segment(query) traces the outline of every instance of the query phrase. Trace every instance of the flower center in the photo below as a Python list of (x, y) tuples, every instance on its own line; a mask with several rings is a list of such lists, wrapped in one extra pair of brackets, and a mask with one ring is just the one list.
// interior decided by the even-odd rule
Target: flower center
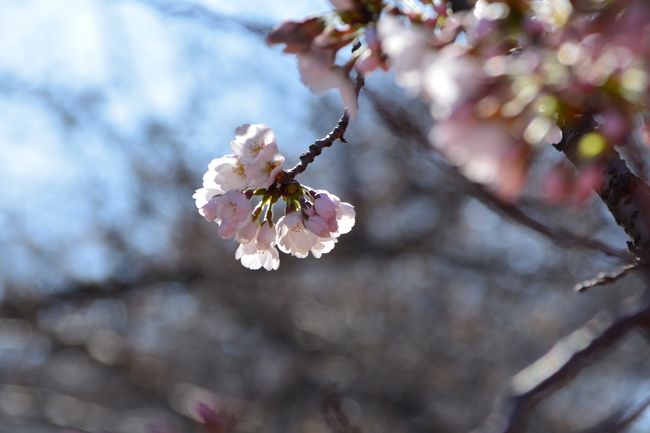
[(264, 140), (256, 140), (255, 142), (250, 148), (251, 153), (256, 156), (257, 155), (264, 149), (265, 145), (263, 141)]
[(245, 177), (246, 175), (245, 169), (242, 163), (241, 162), (237, 162), (233, 168), (233, 173), (237, 176), (241, 177)]
[(277, 161), (275, 162), (268, 162), (265, 167), (264, 170), (267, 174), (271, 174), (273, 170), (279, 166), (280, 164), (281, 163)]

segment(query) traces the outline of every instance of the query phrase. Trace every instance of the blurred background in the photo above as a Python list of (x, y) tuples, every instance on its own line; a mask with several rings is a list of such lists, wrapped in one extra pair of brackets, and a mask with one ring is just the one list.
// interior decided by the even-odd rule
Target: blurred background
[[(349, 144), (329, 148), (299, 180), (314, 187), (326, 188), (357, 207), (357, 225), (331, 253), (318, 260), (283, 256), (278, 272), (247, 271), (234, 258), (235, 242), (218, 239), (215, 226), (198, 216), (192, 197), (210, 160), (228, 152), (234, 129), (242, 123), (265, 123), (273, 128), (290, 166), (307, 146), (334, 126), (342, 108), (336, 94), (316, 97), (300, 84), (294, 59), (264, 44), (264, 33), (282, 20), (329, 10), (326, 0), (229, 2), (225, 0), (0, 0), (0, 373), (0, 433), (93, 432), (126, 433), (186, 433), (206, 431), (197, 408), (203, 403), (228, 422), (228, 432), (324, 433), (338, 430), (328, 424), (328, 401), (339, 401), (349, 421), (367, 433), (469, 432), (479, 427), (492, 411), (512, 377), (589, 319), (618, 314), (642, 292), (643, 282), (635, 277), (578, 296), (572, 285), (619, 264), (597, 252), (568, 249), (506, 219), (475, 198), (440, 162), (389, 126), (362, 96), (360, 115), (347, 133)], [(633, 406), (650, 396), (650, 349), (642, 336), (633, 334), (530, 414), (529, 432), (582, 432), (619, 409)], [(626, 238), (594, 198), (581, 209), (540, 205), (533, 186), (521, 203), (526, 212), (549, 223), (624, 248)], [(426, 128), (427, 110), (392, 86), (390, 74), (375, 73), (368, 81), (368, 88), (387, 96)], [(638, 418), (629, 431), (649, 431), (650, 416)]]

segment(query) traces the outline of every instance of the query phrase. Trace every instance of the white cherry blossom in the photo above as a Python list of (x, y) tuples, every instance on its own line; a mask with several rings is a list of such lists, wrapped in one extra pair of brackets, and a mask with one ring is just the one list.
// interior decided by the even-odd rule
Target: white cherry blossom
[(237, 128), (235, 132), (235, 138), (231, 143), (231, 147), (233, 151), (241, 160), (245, 164), (253, 164), (263, 160), (272, 159), (274, 155), (278, 153), (278, 149), (275, 140), (275, 135), (269, 127), (263, 124), (244, 124)]
[(278, 221), (277, 228), (277, 240), (278, 248), (283, 252), (301, 258), (307, 257), (308, 253), (318, 242), (318, 236), (314, 234), (306, 228), (304, 224), (303, 215), (299, 212), (291, 212), (284, 216)]
[(254, 188), (267, 188), (274, 182), (277, 175), (282, 169), (285, 157), (278, 153), (274, 153), (269, 159), (264, 159), (260, 160), (255, 163), (246, 166), (246, 171), (248, 176), (247, 187)]
[(254, 239), (246, 243), (240, 244), (235, 255), (236, 259), (240, 260), (243, 266), (250, 269), (258, 269), (263, 268), (270, 271), (278, 269), (280, 261), (279, 258), (279, 253), (275, 246), (276, 238), (276, 228), (265, 221), (260, 227), (258, 224), (258, 229)]
[(223, 192), (219, 189), (209, 188), (200, 188), (195, 191), (192, 197), (195, 199), (196, 205), (199, 211), (199, 214), (203, 216), (207, 221), (214, 221), (216, 218), (216, 205), (212, 199)]
[(247, 186), (248, 180), (246, 170), (238, 156), (230, 154), (211, 161), (206, 172), (203, 177), (203, 188), (218, 190), (221, 195), (230, 190), (241, 190)]

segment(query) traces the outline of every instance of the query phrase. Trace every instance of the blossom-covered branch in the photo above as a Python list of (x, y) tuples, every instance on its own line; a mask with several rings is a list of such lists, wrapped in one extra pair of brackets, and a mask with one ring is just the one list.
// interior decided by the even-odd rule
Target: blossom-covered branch
[[(279, 251), (304, 259), (310, 252), (316, 259), (333, 249), (340, 235), (351, 231), (355, 221), (355, 212), (353, 206), (342, 201), (336, 196), (324, 190), (315, 190), (298, 182), (294, 178), (300, 171), (288, 173), (282, 169), (285, 158), (279, 152), (273, 131), (264, 124), (246, 124), (236, 129), (236, 138), (230, 143), (234, 153), (212, 161), (203, 177), (203, 187), (198, 189), (193, 196), (200, 213), (206, 220), (218, 224), (217, 234), (224, 239), (234, 238), (240, 243), (235, 255), (246, 268), (274, 270), (279, 267)], [(275, 222), (274, 213), (280, 200), (284, 201), (284, 216)], [(336, 133), (339, 139), (347, 126), (346, 114), (343, 115), (343, 123)]]

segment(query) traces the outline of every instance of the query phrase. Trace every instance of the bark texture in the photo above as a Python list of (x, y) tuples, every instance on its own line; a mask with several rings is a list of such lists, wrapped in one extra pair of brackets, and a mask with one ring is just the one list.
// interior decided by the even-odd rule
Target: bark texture
[[(603, 168), (603, 183), (599, 195), (610, 211), (618, 225), (622, 227), (631, 239), (628, 243), (629, 249), (644, 260), (650, 259), (650, 188), (641, 178), (631, 171), (627, 164), (613, 148), (600, 158), (599, 162)], [(572, 125), (564, 129), (564, 138), (556, 147), (561, 151), (577, 166), (583, 163), (578, 156), (578, 144), (584, 135), (597, 129), (598, 125), (593, 118), (586, 116), (579, 119)]]

